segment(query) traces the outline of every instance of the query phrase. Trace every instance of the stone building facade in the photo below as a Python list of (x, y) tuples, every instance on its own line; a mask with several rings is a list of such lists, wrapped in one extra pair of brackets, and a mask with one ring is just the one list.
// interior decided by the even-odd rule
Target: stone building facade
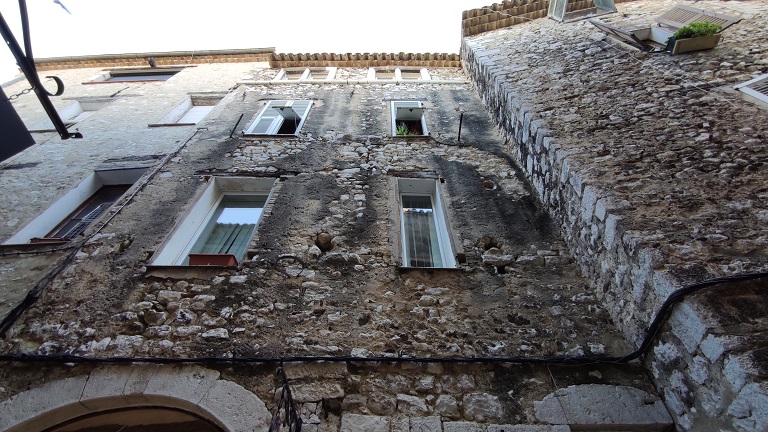
[[(39, 144), (0, 164), (3, 199), (0, 256), (2, 329), (0, 429), (71, 431), (118, 424), (124, 432), (173, 426), (198, 431), (267, 431), (271, 423), (300, 418), (303, 431), (523, 431), (703, 429), (708, 420), (714, 430), (761, 430), (767, 421), (757, 408), (765, 394), (758, 367), (764, 315), (760, 282), (723, 281), (730, 289), (697, 294), (678, 305), (648, 351), (635, 352), (661, 303), (675, 289), (703, 279), (760, 270), (764, 262), (759, 243), (765, 232), (760, 198), (761, 158), (765, 112), (732, 95), (724, 102), (675, 82), (646, 89), (656, 96), (687, 89), (659, 106), (646, 106), (626, 97), (622, 113), (642, 110), (628, 118), (588, 109), (623, 105), (599, 97), (626, 95), (618, 76), (609, 87), (590, 90), (587, 65), (608, 74), (612, 65), (672, 61), (679, 68), (710, 65), (728, 44), (700, 57), (616, 59), (618, 51), (583, 23), (557, 25), (541, 20), (464, 38), (460, 63), (451, 55), (268, 55), (270, 50), (206, 52), (206, 62), (187, 62), (183, 53), (137, 56), (51, 60), (44, 66), (68, 85), (64, 96), (54, 101), (85, 138), (60, 142), (29, 94), (12, 101)], [(187, 258), (211, 223), (205, 218), (217, 208), (216, 198), (260, 196), (259, 219), (232, 263), (193, 266)], [(408, 244), (416, 226), (403, 207), (408, 196), (430, 197), (441, 263), (413, 264)], [(128, 186), (62, 241), (58, 225), (97, 189), (119, 184)], [(722, 84), (760, 70), (761, 53), (750, 45), (731, 74), (715, 70), (710, 78)], [(677, 156), (687, 158), (684, 177), (714, 164), (710, 187), (675, 186)], [(166, 80), (144, 80), (137, 57), (166, 58), (161, 65), (177, 68)], [(733, 109), (730, 119), (693, 117), (690, 101)], [(653, 14), (657, 1), (622, 4), (632, 14)], [(683, 197), (707, 207), (694, 215), (679, 211)], [(651, 120), (682, 112), (677, 129)], [(27, 82), (21, 80), (4, 87), (6, 94), (19, 94)], [(412, 135), (397, 135), (397, 126), (408, 121)], [(695, 237), (681, 229), (696, 219)], [(688, 141), (708, 148), (692, 155)], [(728, 172), (730, 189), (717, 181)], [(199, 117), (185, 117), (201, 106)]]

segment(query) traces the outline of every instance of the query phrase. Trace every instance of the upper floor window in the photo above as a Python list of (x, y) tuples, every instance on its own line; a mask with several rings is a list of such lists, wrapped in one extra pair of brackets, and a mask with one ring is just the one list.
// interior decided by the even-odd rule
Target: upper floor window
[(429, 134), (424, 115), (424, 107), (422, 102), (418, 101), (391, 101), (391, 114), (392, 136), (425, 136)]
[(158, 81), (165, 81), (184, 69), (180, 67), (172, 67), (168, 68), (164, 67), (162, 68), (144, 68), (122, 69), (109, 70), (89, 82), (92, 83), (125, 82)]
[(313, 101), (308, 100), (273, 100), (268, 102), (262, 111), (245, 131), (245, 135), (297, 135), (306, 119)]
[(207, 95), (203, 96), (192, 96), (188, 97), (180, 104), (175, 107), (157, 123), (148, 125), (151, 127), (160, 126), (185, 125), (193, 125), (198, 123), (210, 113), (216, 105), (222, 98), (222, 96), (214, 96)]
[(401, 66), (385, 66), (381, 67), (370, 67), (368, 73), (368, 80), (400, 81), (417, 80), (430, 80), (431, 76), (426, 68)]
[(398, 192), (400, 212), (400, 226), (402, 246), (402, 266), (407, 267), (450, 268), (456, 267), (456, 263), (451, 245), (447, 224), (442, 209), (442, 205), (437, 181), (420, 179), (398, 179)]
[(280, 70), (274, 80), (279, 81), (294, 80), (298, 81), (325, 80), (333, 80), (335, 76), (337, 68), (335, 67), (299, 67), (295, 68), (284, 68)]
[(20, 244), (30, 242), (35, 243), (71, 240), (83, 232), (102, 215), (145, 173), (146, 167), (99, 170), (90, 175), (77, 186), (55, 202), (46, 210), (15, 235), (5, 242), (5, 244)]
[(274, 179), (256, 178), (214, 177), (182, 222), (168, 239), (152, 261), (153, 265), (237, 265), (246, 253), (248, 245), (255, 231), (275, 181)]

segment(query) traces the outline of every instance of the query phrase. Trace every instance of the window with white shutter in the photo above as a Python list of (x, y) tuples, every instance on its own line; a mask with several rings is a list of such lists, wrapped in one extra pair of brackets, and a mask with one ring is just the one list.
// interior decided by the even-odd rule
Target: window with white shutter
[(262, 111), (245, 131), (245, 135), (296, 135), (300, 130), (307, 116), (312, 104), (311, 100), (273, 100), (268, 102)]
[(392, 136), (427, 136), (429, 133), (424, 115), (425, 110), (422, 102), (418, 101), (392, 101), (391, 106)]

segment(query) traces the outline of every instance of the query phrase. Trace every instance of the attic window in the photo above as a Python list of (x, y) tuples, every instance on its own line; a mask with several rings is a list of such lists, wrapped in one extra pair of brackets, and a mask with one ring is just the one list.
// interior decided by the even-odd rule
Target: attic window
[(764, 74), (753, 79), (736, 85), (734, 88), (762, 102), (768, 103), (768, 74)]
[(431, 76), (426, 68), (412, 67), (400, 67), (386, 66), (384, 67), (373, 67), (369, 68), (368, 76), (368, 80), (375, 81), (375, 80), (392, 81), (405, 81), (426, 80), (430, 80)]
[(391, 101), (392, 127), (392, 136), (426, 136), (429, 134), (424, 116), (424, 107), (421, 101)]
[(302, 67), (298, 67), (294, 68), (282, 68), (273, 81), (300, 81), (323, 80), (333, 80), (337, 69), (336, 67), (312, 67), (308, 68)]

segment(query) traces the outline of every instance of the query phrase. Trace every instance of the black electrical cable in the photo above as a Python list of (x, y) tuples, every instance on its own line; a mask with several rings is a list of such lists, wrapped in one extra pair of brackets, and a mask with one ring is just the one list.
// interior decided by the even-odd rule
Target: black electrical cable
[(186, 363), (209, 364), (291, 362), (312, 362), (316, 361), (337, 362), (386, 362), (395, 363), (406, 362), (429, 363), (498, 363), (531, 364), (581, 365), (611, 363), (627, 363), (642, 356), (652, 343), (665, 321), (673, 306), (683, 300), (686, 296), (704, 289), (723, 283), (754, 280), (768, 278), (768, 271), (712, 279), (691, 285), (673, 292), (662, 305), (650, 326), (643, 341), (637, 350), (624, 356), (570, 357), (563, 356), (541, 357), (396, 357), (314, 356), (256, 357), (247, 356), (231, 357), (193, 357), (189, 358), (131, 357), (88, 357), (69, 355), (0, 354), (0, 362), (36, 362), (93, 364), (98, 363), (122, 364), (127, 363), (173, 364)]

